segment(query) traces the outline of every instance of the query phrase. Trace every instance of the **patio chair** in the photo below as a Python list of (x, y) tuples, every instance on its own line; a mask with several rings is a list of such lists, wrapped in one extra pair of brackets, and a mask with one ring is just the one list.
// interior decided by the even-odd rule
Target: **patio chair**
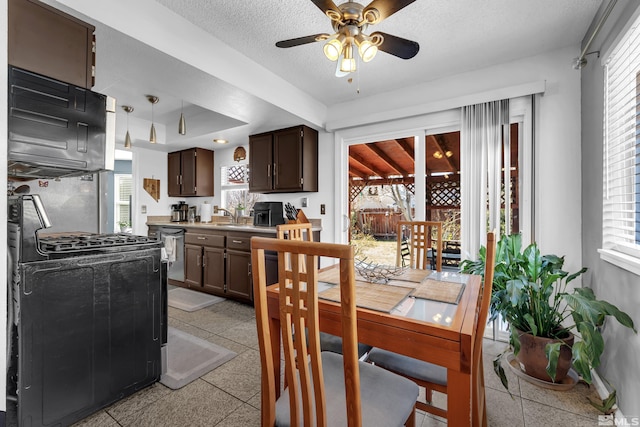
[[(429, 251), (432, 247), (432, 234), (435, 230), (436, 236), (436, 244), (435, 253), (436, 257), (435, 268), (438, 272), (442, 270), (442, 222), (428, 221), (399, 221), (397, 224), (397, 243), (396, 266), (406, 266), (405, 260), (407, 255), (403, 255), (403, 241), (406, 241), (405, 235), (408, 235), (409, 267), (420, 269), (427, 269), (431, 267), (429, 256)], [(404, 252), (406, 254), (406, 246)]]

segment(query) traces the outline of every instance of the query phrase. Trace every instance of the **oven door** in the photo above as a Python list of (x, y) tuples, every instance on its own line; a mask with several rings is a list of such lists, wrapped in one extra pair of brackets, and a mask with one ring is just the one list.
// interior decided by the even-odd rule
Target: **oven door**
[(17, 391), (18, 425), (69, 425), (110, 404), (138, 390), (159, 380), (161, 372), (162, 310), (160, 249), (157, 248), (19, 264), (20, 286), (17, 297), (21, 303), (17, 327), (18, 355)]

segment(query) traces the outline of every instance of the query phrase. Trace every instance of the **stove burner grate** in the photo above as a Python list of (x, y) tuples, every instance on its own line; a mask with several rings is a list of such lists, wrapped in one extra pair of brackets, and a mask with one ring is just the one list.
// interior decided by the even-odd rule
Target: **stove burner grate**
[(138, 245), (148, 243), (156, 243), (155, 239), (144, 236), (125, 234), (80, 234), (76, 235), (71, 234), (52, 237), (41, 237), (39, 240), (40, 250), (46, 253), (73, 252), (123, 246)]

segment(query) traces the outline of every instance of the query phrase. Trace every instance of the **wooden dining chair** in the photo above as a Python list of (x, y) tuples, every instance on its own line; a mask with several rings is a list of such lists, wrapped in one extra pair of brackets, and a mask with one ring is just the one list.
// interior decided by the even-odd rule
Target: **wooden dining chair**
[[(281, 224), (276, 226), (276, 237), (279, 239), (286, 239), (300, 241), (313, 241), (312, 227), (310, 223), (290, 223), (286, 224)], [(304, 263), (300, 263), (300, 267), (304, 273), (305, 264)], [(290, 260), (288, 260), (287, 264), (290, 268)]]
[(278, 239), (283, 239), (288, 238), (289, 240), (308, 241), (313, 241), (312, 227), (311, 223), (291, 223), (287, 224), (281, 224), (276, 226), (276, 234)]
[[(418, 386), (413, 382), (386, 370), (358, 360), (357, 349), (357, 323), (355, 298), (354, 248), (349, 245), (253, 237), (251, 241), (256, 318), (261, 364), (261, 423), (262, 427), (283, 426), (358, 426), (366, 425), (394, 426), (405, 425), (411, 427), (415, 425), (415, 404), (418, 394)], [(341, 319), (344, 355), (320, 351), (319, 326), (317, 256), (331, 258), (339, 262), (340, 271)], [(268, 250), (278, 253), (278, 271), (280, 331), (269, 329), (272, 323), (268, 314), (265, 263), (265, 254)], [(271, 334), (280, 334), (283, 343), (286, 387), (277, 399), (274, 365), (281, 355), (271, 346), (279, 340)], [(308, 334), (299, 334), (293, 339), (294, 331), (308, 328)], [(291, 268), (286, 267), (286, 258), (291, 259)], [(306, 273), (299, 267), (301, 262), (305, 264)]]
[[(276, 234), (278, 239), (285, 239), (303, 241), (313, 241), (312, 228), (310, 223), (293, 223), (289, 224), (281, 224), (276, 227)], [(342, 354), (342, 338), (338, 336), (323, 332), (320, 332), (320, 341), (321, 351), (331, 351), (337, 353)], [(358, 354), (360, 359), (371, 350), (372, 346), (367, 345), (362, 343), (358, 343)], [(300, 265), (304, 273), (304, 264)]]
[(429, 257), (429, 249), (433, 249), (433, 234), (436, 234), (435, 240), (436, 244), (435, 251), (436, 259), (435, 264), (435, 268), (438, 272), (442, 270), (442, 251), (443, 245), (442, 232), (443, 222), (429, 221), (399, 221), (397, 224), (397, 243), (396, 266), (405, 266), (407, 254), (409, 259), (408, 267), (422, 269), (431, 269)]
[[(483, 287), (477, 307), (474, 339), (472, 351), (472, 426), (486, 426), (486, 410), (482, 356), (482, 342), (490, 305), (494, 271), (496, 243), (494, 231), (487, 234), (487, 245)], [(367, 361), (381, 367), (411, 379), (426, 390), (426, 402), (416, 402), (417, 408), (445, 418), (447, 414), (446, 410), (432, 405), (432, 390), (447, 394), (447, 371), (444, 367), (374, 347), (369, 353)], [(456, 399), (455, 395), (449, 397)]]

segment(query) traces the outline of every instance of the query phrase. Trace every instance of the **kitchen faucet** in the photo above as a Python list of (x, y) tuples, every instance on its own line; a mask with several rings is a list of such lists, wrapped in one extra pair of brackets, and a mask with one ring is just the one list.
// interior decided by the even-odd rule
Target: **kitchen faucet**
[(218, 213), (218, 211), (222, 211), (228, 213), (231, 218), (231, 223), (238, 223), (238, 215), (236, 211), (236, 213), (232, 213), (232, 212), (224, 208), (221, 208), (217, 206), (214, 206), (214, 214)]

